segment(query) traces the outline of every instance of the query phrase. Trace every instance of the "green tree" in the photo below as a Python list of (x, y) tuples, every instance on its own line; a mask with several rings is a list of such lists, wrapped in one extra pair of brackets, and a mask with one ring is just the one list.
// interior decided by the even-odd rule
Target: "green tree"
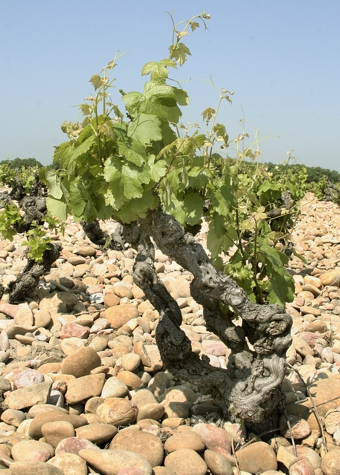
[(13, 159), (15, 160), (7, 160), (0, 163), (6, 162), (9, 164), (8, 165), (11, 169), (15, 169), (20, 170), (23, 168), (27, 169), (31, 167), (42, 168), (43, 166), (39, 161), (34, 158), (28, 158), (24, 159), (18, 158)]

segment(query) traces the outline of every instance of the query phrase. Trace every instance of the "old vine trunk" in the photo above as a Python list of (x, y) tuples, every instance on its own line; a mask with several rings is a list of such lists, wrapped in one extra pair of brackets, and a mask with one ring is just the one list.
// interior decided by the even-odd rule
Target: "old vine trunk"
[[(194, 240), (192, 235), (185, 233), (181, 225), (171, 216), (164, 213), (159, 208), (149, 212), (146, 218), (140, 220), (139, 224), (124, 226), (123, 234), (126, 241), (138, 250), (134, 268), (134, 279), (160, 314), (160, 318), (156, 331), (156, 340), (164, 365), (175, 377), (193, 384), (204, 394), (212, 395), (223, 403), (226, 418), (233, 421), (244, 420), (247, 427), (258, 432), (267, 430), (277, 427), (278, 408), (280, 401), (280, 387), (285, 371), (285, 353), (291, 342), (290, 332), (292, 323), (291, 317), (278, 305), (259, 305), (250, 301), (246, 293), (229, 277), (217, 271), (211, 263), (202, 246)], [(154, 245), (150, 238), (152, 238), (160, 250), (187, 270), (191, 272), (194, 278), (191, 283), (191, 295), (203, 308), (207, 329), (215, 334), (230, 348), (231, 352), (226, 369), (213, 367), (206, 356), (200, 357), (192, 352), (190, 341), (180, 327), (182, 320), (180, 309), (157, 276), (154, 266)], [(235, 324), (236, 315), (241, 319)]]

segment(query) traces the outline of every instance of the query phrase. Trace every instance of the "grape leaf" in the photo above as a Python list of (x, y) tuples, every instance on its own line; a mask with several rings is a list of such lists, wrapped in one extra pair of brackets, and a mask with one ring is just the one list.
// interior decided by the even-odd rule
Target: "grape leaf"
[(67, 207), (66, 203), (58, 199), (53, 198), (49, 196), (46, 199), (46, 201), (47, 207), (50, 213), (55, 217), (61, 220), (61, 221), (65, 221), (67, 217)]
[(145, 145), (149, 144), (152, 141), (162, 140), (161, 127), (161, 122), (155, 115), (142, 113), (138, 115), (134, 121), (129, 125), (128, 132), (128, 136), (138, 140)]
[(170, 54), (170, 58), (172, 58), (176, 60), (179, 64), (181, 66), (184, 64), (187, 59), (187, 56), (191, 54), (189, 49), (183, 43), (179, 43), (176, 45), (171, 45), (169, 49)]
[(194, 225), (200, 222), (203, 212), (204, 201), (202, 197), (197, 193), (191, 193), (186, 196), (184, 200), (183, 207), (185, 212), (186, 222), (190, 225)]

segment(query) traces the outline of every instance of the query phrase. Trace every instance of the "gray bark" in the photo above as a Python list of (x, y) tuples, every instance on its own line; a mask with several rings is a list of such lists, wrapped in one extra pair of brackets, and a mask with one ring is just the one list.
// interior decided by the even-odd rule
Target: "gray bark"
[[(291, 317), (278, 305), (259, 305), (250, 301), (246, 293), (229, 277), (217, 271), (211, 263), (203, 248), (191, 235), (186, 233), (179, 223), (171, 216), (164, 213), (159, 208), (149, 212), (147, 216), (139, 221), (140, 232), (130, 233), (130, 243), (138, 249), (134, 270), (134, 280), (144, 291), (146, 296), (159, 312), (160, 318), (156, 331), (156, 340), (165, 367), (176, 377), (194, 384), (203, 394), (209, 394), (223, 402), (225, 410), (225, 417), (232, 421), (244, 420), (248, 428), (257, 431), (267, 430), (277, 426), (277, 412), (280, 399), (279, 388), (285, 373), (285, 353), (291, 342), (290, 332), (292, 323)], [(206, 356), (200, 357), (192, 352), (190, 341), (180, 327), (182, 320), (180, 309), (157, 276), (154, 266), (154, 246), (150, 236), (161, 251), (179, 264), (185, 269), (192, 273), (191, 294), (194, 299), (203, 306), (207, 329), (216, 334), (232, 351), (227, 369), (213, 367)], [(235, 315), (242, 319), (242, 326), (235, 325), (234, 321)], [(221, 310), (220, 304), (227, 308), (226, 312)]]

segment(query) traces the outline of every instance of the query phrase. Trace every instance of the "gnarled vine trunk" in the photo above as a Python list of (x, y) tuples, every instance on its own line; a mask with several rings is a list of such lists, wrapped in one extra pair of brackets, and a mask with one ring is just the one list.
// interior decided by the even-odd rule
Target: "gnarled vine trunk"
[(62, 248), (60, 244), (54, 243), (56, 244), (50, 244), (50, 248), (44, 251), (42, 262), (37, 262), (32, 259), (28, 259), (26, 266), (16, 279), (8, 284), (7, 288), (0, 287), (0, 298), (4, 293), (8, 293), (9, 297), (9, 303), (13, 304), (22, 302), (25, 298), (30, 296), (38, 288), (39, 280), (50, 271), (52, 265), (59, 257)]
[[(204, 394), (209, 394), (223, 402), (227, 419), (234, 421), (243, 419), (247, 427), (255, 431), (264, 431), (277, 427), (277, 412), (280, 401), (279, 388), (285, 373), (285, 353), (291, 342), (290, 332), (292, 323), (291, 317), (278, 305), (259, 305), (250, 301), (246, 293), (229, 277), (217, 271), (211, 263), (202, 246), (196, 242), (192, 235), (186, 233), (176, 219), (157, 208), (149, 212), (147, 216), (137, 224), (125, 227), (125, 236), (138, 251), (134, 268), (134, 279), (160, 314), (160, 318), (156, 331), (156, 340), (165, 367), (176, 377), (194, 384)], [(180, 327), (182, 320), (180, 309), (158, 277), (154, 267), (154, 246), (151, 237), (159, 249), (191, 273), (194, 277), (191, 283), (191, 295), (203, 308), (207, 329), (219, 337), (232, 351), (226, 369), (213, 367), (206, 356), (200, 357), (191, 351), (191, 343)], [(243, 320), (241, 325), (235, 325), (234, 320), (236, 315)], [(229, 311), (221, 311), (220, 303)]]

